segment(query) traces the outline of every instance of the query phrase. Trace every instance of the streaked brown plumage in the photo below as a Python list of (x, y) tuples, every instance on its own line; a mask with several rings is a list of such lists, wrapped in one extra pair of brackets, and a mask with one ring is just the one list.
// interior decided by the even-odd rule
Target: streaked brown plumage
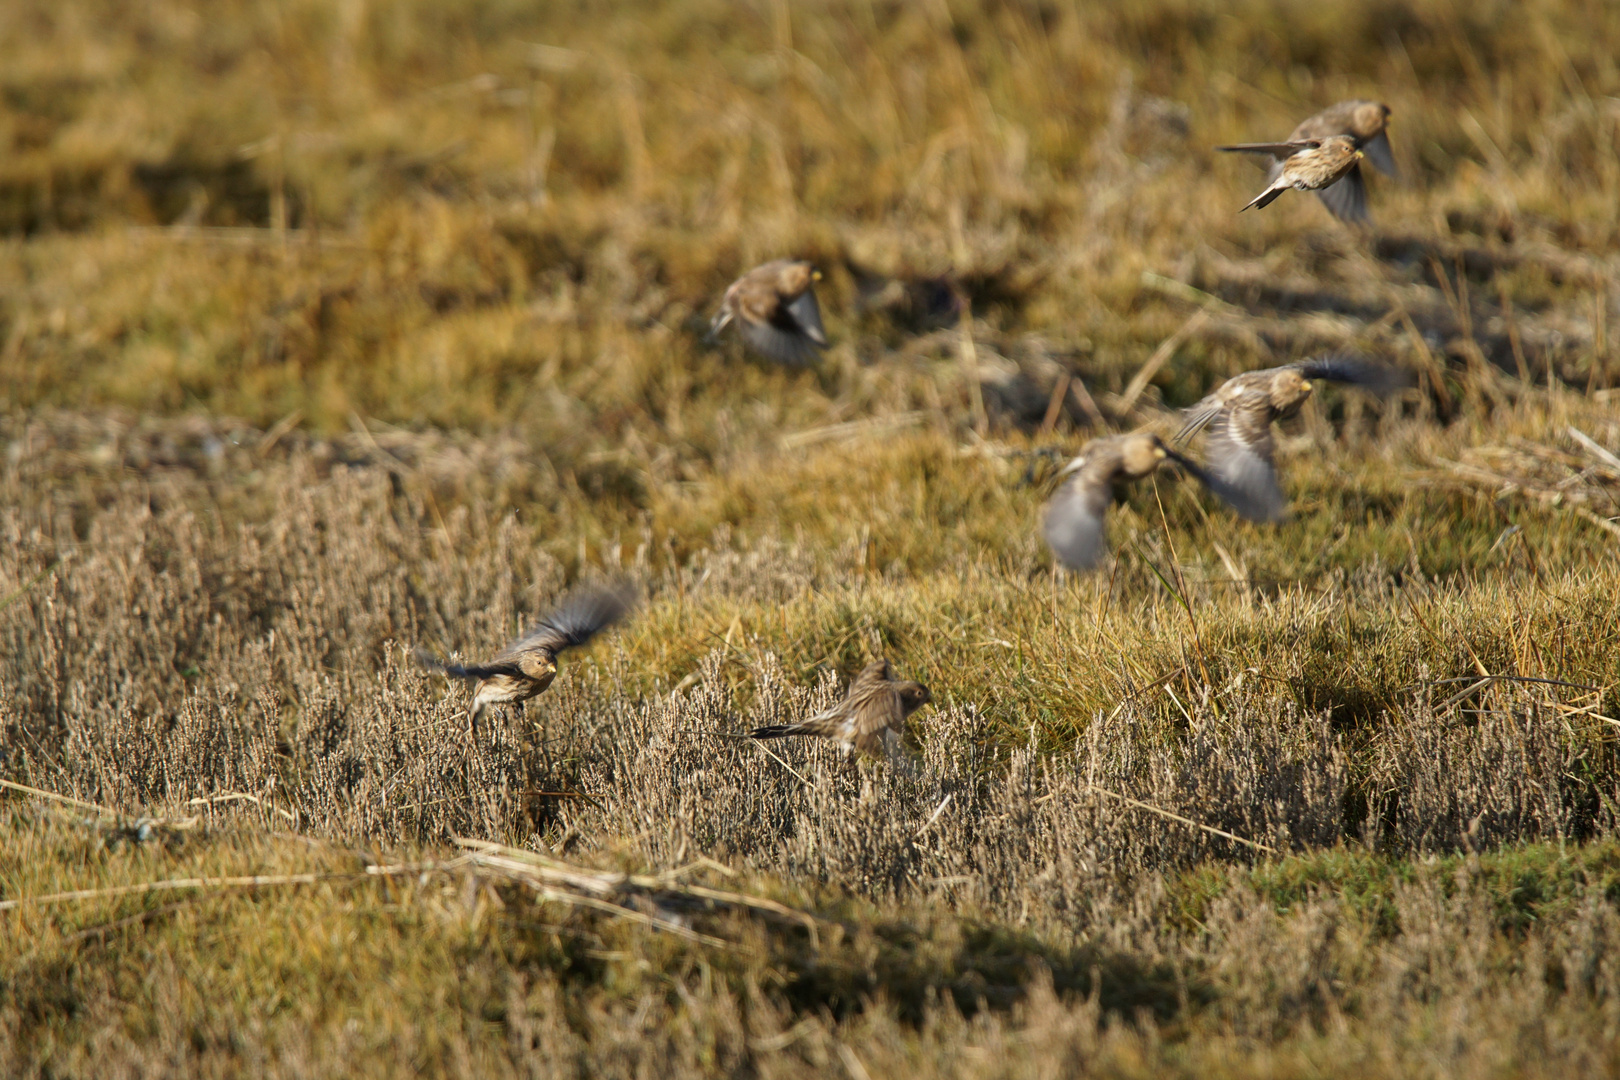
[[(1336, 136), (1346, 137), (1381, 171), (1390, 176), (1396, 175), (1394, 159), (1386, 131), (1391, 111), (1384, 103), (1365, 100), (1353, 100), (1338, 103), (1301, 122), (1284, 143), (1253, 143), (1217, 147), (1223, 151), (1266, 153), (1275, 157), (1267, 183), (1273, 185), (1283, 170), (1286, 158), (1294, 151), (1285, 148), (1307, 141), (1322, 140)], [(1365, 182), (1357, 160), (1338, 181), (1316, 190), (1318, 195), (1333, 214), (1341, 220), (1359, 222), (1367, 221)]]
[(449, 663), (419, 648), (416, 653), (418, 662), (456, 678), (478, 680), (469, 715), (473, 726), (489, 705), (526, 701), (545, 691), (556, 676), (558, 655), (566, 649), (584, 645), (599, 632), (617, 622), (634, 607), (637, 597), (635, 587), (627, 581), (610, 586), (579, 589), (559, 603), (532, 631), (512, 643), (486, 664), (469, 665)]
[(1205, 484), (1245, 519), (1271, 522), (1283, 517), (1287, 501), (1278, 482), (1271, 423), (1295, 415), (1313, 392), (1312, 379), (1323, 379), (1357, 385), (1376, 393), (1388, 393), (1408, 382), (1404, 371), (1361, 358), (1338, 355), (1244, 373), (1230, 379), (1190, 409), (1176, 441), (1184, 441), (1207, 427)]
[(1058, 560), (1071, 569), (1086, 570), (1095, 567), (1107, 550), (1105, 520), (1117, 484), (1141, 479), (1155, 472), (1166, 459), (1175, 460), (1196, 478), (1203, 479), (1203, 469), (1165, 445), (1155, 433), (1139, 432), (1096, 439), (1086, 445), (1063, 471), (1067, 478), (1048, 503), (1043, 520), (1043, 536)]
[(1332, 136), (1321, 140), (1305, 140), (1274, 144), (1255, 144), (1283, 156), (1279, 166), (1273, 173), (1267, 188), (1239, 210), (1267, 206), (1286, 190), (1320, 190), (1336, 183), (1355, 167), (1362, 155), (1349, 137)]
[(734, 321), (746, 345), (765, 357), (788, 366), (806, 366), (815, 362), (828, 343), (812, 284), (821, 277), (809, 262), (783, 259), (763, 264), (744, 275), (727, 288), (718, 313), (711, 322), (710, 335), (714, 336)]
[(847, 753), (854, 751), (872, 758), (885, 758), (904, 735), (905, 719), (918, 708), (931, 702), (931, 694), (927, 687), (914, 681), (894, 679), (889, 663), (885, 658), (870, 662), (851, 683), (844, 701), (799, 723), (757, 728), (750, 733), (751, 738), (764, 740), (797, 735), (810, 735), (833, 740)]

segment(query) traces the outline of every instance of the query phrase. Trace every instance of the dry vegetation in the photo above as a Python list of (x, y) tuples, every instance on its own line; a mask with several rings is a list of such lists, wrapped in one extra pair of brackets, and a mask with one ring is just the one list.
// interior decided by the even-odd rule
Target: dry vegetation
[[(1089, 5), (826, 0), (820, 3), (54, 3), (0, 5), (0, 780), (0, 1072), (19, 1075), (794, 1075), (1599, 1076), (1620, 1072), (1620, 355), (1620, 8), (1605, 3), (1173, 1)], [(1117, 558), (1095, 577), (1055, 575), (1034, 527), (1054, 464), (1096, 430), (1160, 424), (1229, 373), (1341, 346), (1404, 364), (1421, 385), (1384, 405), (1329, 391), (1282, 442), (1294, 515), (1273, 529), (1243, 524), (1168, 475), (1133, 492), (1112, 523)], [(1376, 230), (1349, 232), (1303, 195), (1237, 218), (1260, 173), (1210, 146), (1281, 133), (1322, 104), (1361, 94), (1389, 101), (1402, 183), (1371, 181)], [(574, 581), (624, 571), (646, 586), (640, 616), (578, 656), (525, 712), (496, 710), (468, 737), (465, 692), (410, 665), (411, 645), (484, 656)], [(826, 748), (729, 737), (819, 707), (876, 651), (933, 688), (915, 768), (846, 773)], [(818, 261), (833, 347), (819, 371), (777, 370), (701, 341), (719, 291), (743, 267), (786, 253)], [(971, 301), (971, 336), (933, 317), (926, 282), (950, 272)]]

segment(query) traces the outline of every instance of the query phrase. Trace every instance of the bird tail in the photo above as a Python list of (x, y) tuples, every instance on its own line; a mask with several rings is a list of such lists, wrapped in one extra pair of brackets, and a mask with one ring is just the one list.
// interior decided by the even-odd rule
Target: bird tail
[(733, 314), (729, 307), (724, 306), (712, 317), (707, 334), (704, 338), (704, 343), (711, 346), (718, 341), (719, 334), (733, 320)]
[(772, 725), (757, 728), (748, 733), (748, 737), (758, 740), (766, 740), (797, 735), (814, 734), (813, 730), (803, 723)]
[(1248, 204), (1240, 209), (1240, 213), (1251, 208), (1265, 208), (1285, 191), (1287, 187), (1276, 187), (1267, 189)]

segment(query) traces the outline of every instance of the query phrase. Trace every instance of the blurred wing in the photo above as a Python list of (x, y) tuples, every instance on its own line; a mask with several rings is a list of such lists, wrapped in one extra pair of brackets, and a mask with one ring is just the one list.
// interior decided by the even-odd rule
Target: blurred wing
[(779, 319), (784, 316), (791, 321), (791, 325), (799, 330), (817, 346), (826, 347), (828, 342), (816, 297), (810, 288), (789, 303), (779, 308)]
[(1395, 178), (1398, 174), (1386, 131), (1381, 133), (1365, 143), (1361, 148), (1373, 165), (1386, 175)]
[(804, 367), (814, 364), (819, 358), (817, 347), (807, 335), (799, 330), (796, 323), (789, 329), (783, 329), (771, 323), (759, 323), (744, 319), (739, 321), (740, 330), (745, 341), (752, 349), (771, 360), (791, 367)]
[(554, 655), (566, 649), (583, 645), (598, 633), (620, 620), (636, 605), (637, 593), (634, 585), (626, 581), (607, 587), (596, 587), (577, 590), (550, 612), (534, 630), (511, 644), (497, 657), (497, 661), (510, 661), (537, 650)]
[(1270, 154), (1279, 159), (1285, 158), (1306, 149), (1311, 149), (1320, 146), (1320, 140), (1311, 139), (1283, 142), (1234, 144), (1215, 147), (1220, 152), (1241, 152)]
[(522, 671), (515, 663), (498, 661), (481, 665), (465, 665), (448, 662), (418, 647), (414, 653), (415, 660), (424, 667), (440, 671), (449, 676), (464, 679), (486, 679), (496, 675), (506, 675), (519, 678), (525, 677)]
[(1269, 415), (1256, 410), (1253, 414), (1228, 415), (1226, 421), (1212, 429), (1207, 445), (1209, 466), (1201, 478), (1209, 489), (1239, 515), (1251, 521), (1272, 522), (1282, 518), (1286, 509), (1286, 498), (1280, 487), (1273, 458), (1274, 448), (1271, 436)]
[(888, 729), (901, 730), (904, 718), (903, 706), (898, 691), (887, 680), (868, 684), (863, 688), (858, 700), (853, 695), (850, 703), (853, 710), (857, 747), (863, 739), (875, 735), (881, 740), (881, 733)]
[(1105, 517), (1111, 498), (1110, 484), (1091, 481), (1082, 475), (1074, 477), (1059, 489), (1048, 506), (1043, 523), (1043, 536), (1058, 560), (1071, 569), (1084, 570), (1094, 567), (1100, 560), (1106, 548)]
[(1358, 224), (1365, 223), (1368, 219), (1366, 207), (1366, 189), (1359, 165), (1352, 165), (1342, 178), (1330, 185), (1317, 191), (1317, 195), (1335, 217), (1342, 221)]
[(1412, 375), (1403, 369), (1349, 354), (1335, 354), (1307, 360), (1293, 366), (1307, 379), (1321, 379), (1355, 385), (1375, 394), (1384, 395), (1412, 384)]

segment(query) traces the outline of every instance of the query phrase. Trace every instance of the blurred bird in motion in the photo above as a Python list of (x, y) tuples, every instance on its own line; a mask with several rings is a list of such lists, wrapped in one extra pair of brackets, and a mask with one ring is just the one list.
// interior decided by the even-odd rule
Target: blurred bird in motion
[(747, 347), (778, 363), (802, 368), (815, 362), (828, 343), (813, 285), (822, 277), (809, 262), (783, 259), (769, 262), (751, 270), (728, 287), (710, 327), (709, 338), (714, 339), (728, 324), (735, 323)]
[(1319, 191), (1337, 183), (1353, 169), (1362, 156), (1349, 137), (1333, 136), (1320, 140), (1304, 140), (1273, 144), (1251, 144), (1250, 149), (1271, 151), (1282, 158), (1272, 175), (1269, 186), (1240, 210), (1267, 206), (1285, 191), (1290, 189)]
[(797, 723), (756, 728), (750, 734), (751, 738), (762, 740), (801, 735), (808, 735), (834, 740), (847, 755), (854, 751), (871, 758), (884, 759), (899, 745), (905, 731), (905, 720), (912, 712), (932, 701), (930, 690), (919, 682), (895, 679), (887, 659), (877, 659), (868, 664), (850, 684), (846, 697), (838, 704)]
[(1228, 380), (1186, 412), (1186, 420), (1175, 441), (1184, 442), (1201, 430), (1207, 429), (1205, 485), (1240, 515), (1252, 521), (1268, 522), (1280, 519), (1286, 510), (1286, 499), (1279, 484), (1271, 422), (1295, 416), (1313, 391), (1312, 380), (1320, 379), (1356, 385), (1382, 396), (1410, 383), (1403, 370), (1355, 356), (1335, 355), (1241, 374)]
[(623, 581), (612, 585), (581, 588), (564, 599), (529, 633), (513, 642), (490, 661), (474, 665), (449, 663), (420, 648), (414, 654), (420, 664), (455, 678), (478, 680), (468, 718), (474, 729), (483, 711), (490, 705), (527, 701), (548, 689), (557, 673), (557, 657), (566, 649), (585, 645), (598, 633), (622, 619), (637, 603), (637, 590), (631, 582)]
[[(1300, 145), (1341, 137), (1346, 138), (1379, 170), (1392, 177), (1396, 175), (1395, 163), (1386, 130), (1391, 112), (1387, 105), (1369, 100), (1353, 100), (1338, 103), (1301, 122), (1284, 142), (1239, 144), (1217, 147), (1220, 151), (1262, 153), (1273, 156), (1267, 190), (1261, 197), (1271, 196), (1258, 205), (1264, 206), (1277, 195), (1272, 192)], [(1367, 221), (1366, 187), (1357, 157), (1338, 178), (1325, 186), (1309, 185), (1333, 214), (1342, 221), (1361, 223)]]
[(1105, 517), (1119, 483), (1143, 479), (1156, 471), (1166, 460), (1173, 460), (1201, 481), (1204, 469), (1167, 446), (1158, 436), (1147, 431), (1092, 440), (1059, 474), (1067, 477), (1047, 505), (1043, 522), (1043, 537), (1059, 561), (1073, 570), (1088, 570), (1096, 566), (1107, 549)]

